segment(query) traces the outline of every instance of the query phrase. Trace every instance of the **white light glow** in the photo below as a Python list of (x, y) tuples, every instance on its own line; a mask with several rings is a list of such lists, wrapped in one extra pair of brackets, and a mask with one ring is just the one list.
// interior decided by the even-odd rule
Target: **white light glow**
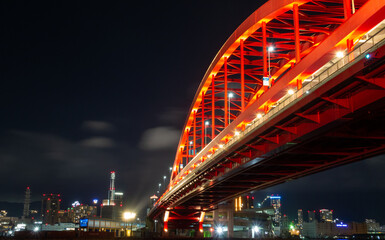
[(229, 98), (231, 98), (235, 95), (234, 94), (230, 92), (228, 95)]
[(340, 58), (344, 57), (344, 52), (342, 51), (338, 51), (336, 54), (337, 57)]
[(262, 118), (262, 114), (258, 113), (257, 116), (257, 118)]
[(130, 212), (124, 212), (123, 214), (123, 218), (126, 220), (134, 219), (136, 217), (136, 213)]
[(293, 93), (294, 95), (294, 90), (293, 89), (289, 89), (288, 92), (288, 94), (292, 95)]
[(254, 232), (258, 233), (260, 230), (261, 229), (257, 226), (254, 226), (253, 229)]
[(237, 130), (235, 133), (235, 136), (238, 136), (239, 134), (239, 132)]

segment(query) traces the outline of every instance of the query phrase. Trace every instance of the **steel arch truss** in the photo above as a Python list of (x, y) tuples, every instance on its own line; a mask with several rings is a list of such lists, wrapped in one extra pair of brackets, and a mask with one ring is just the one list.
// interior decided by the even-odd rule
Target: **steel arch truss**
[[(369, 105), (385, 96), (383, 74), (376, 75), (380, 80), (376, 80), (362, 71), (376, 71), (360, 64), (353, 68), (350, 75), (333, 80), (335, 88), (327, 87), (324, 91), (310, 94), (288, 110), (284, 111), (246, 138), (232, 145), (221, 155), (216, 156), (215, 160), (205, 161), (231, 139), (236, 139), (237, 133), (245, 130), (246, 126), (257, 118), (270, 112), (287, 93), (289, 89), (301, 90), (306, 81), (311, 78), (325, 64), (331, 64), (337, 50), (348, 52), (354, 49), (367, 32), (384, 19), (385, 11), (385, 3), (378, 0), (354, 0), (354, 7), (351, 0), (270, 0), (250, 16), (230, 37), (220, 50), (205, 74), (193, 101), (181, 136), (173, 166), (170, 183), (165, 193), (160, 197), (149, 216), (155, 216), (165, 209), (182, 206), (186, 209), (192, 206), (207, 210), (212, 209), (218, 202), (252, 190), (263, 188), (324, 169), (378, 153), (383, 151), (385, 142), (374, 130), (366, 137), (359, 137), (359, 128), (354, 128), (355, 124), (372, 122), (362, 113), (361, 109), (374, 111), (381, 120), (383, 116), (378, 109), (369, 107)], [(309, 152), (309, 148), (314, 144), (324, 145), (328, 141), (332, 142), (339, 137), (351, 139), (338, 149), (324, 147), (318, 151)], [(341, 124), (346, 120), (348, 129), (338, 131), (329, 127)], [(364, 142), (364, 147), (360, 149), (354, 139)], [(327, 135), (316, 135), (326, 129)], [(314, 160), (306, 161), (310, 153)], [(204, 162), (205, 169), (199, 167)]]

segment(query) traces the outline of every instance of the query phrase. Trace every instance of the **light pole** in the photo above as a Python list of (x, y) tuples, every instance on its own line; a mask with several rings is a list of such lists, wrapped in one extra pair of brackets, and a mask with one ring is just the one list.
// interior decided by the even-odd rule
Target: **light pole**
[(161, 183), (158, 184), (159, 188), (158, 191), (160, 192)]
[(206, 126), (210, 125), (209, 124), (209, 121), (206, 121), (205, 123), (204, 136), (204, 145), (206, 145)]
[(229, 114), (228, 112), (229, 118), (229, 125), (231, 122), (231, 118), (230, 120), (231, 114), (231, 98), (233, 97), (233, 93), (231, 91), (228, 95), (229, 101)]
[[(124, 212), (123, 214), (123, 218), (126, 222), (126, 234), (125, 234), (127, 237), (127, 229), (128, 221), (134, 219), (136, 217), (136, 213), (132, 212)], [(130, 236), (132, 236), (132, 221), (130, 224)]]
[(164, 186), (164, 187), (166, 191), (165, 179), (166, 181), (166, 176), (164, 174), (163, 178)]
[(270, 52), (274, 51), (274, 47), (273, 46), (269, 46), (268, 49), (268, 61), (269, 75), (269, 80), (271, 76), (270, 71)]
[[(190, 141), (190, 147), (189, 151), (192, 152), (192, 158), (194, 158), (193, 152), (192, 149), (193, 145), (193, 141)], [(188, 153), (188, 160), (190, 160), (189, 157), (190, 159), (189, 155), (190, 157), (190, 153)]]

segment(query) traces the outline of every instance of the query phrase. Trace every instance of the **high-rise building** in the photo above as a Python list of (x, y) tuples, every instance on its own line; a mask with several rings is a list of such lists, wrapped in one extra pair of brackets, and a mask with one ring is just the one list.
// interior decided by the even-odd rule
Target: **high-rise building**
[(274, 213), (273, 221), (277, 224), (279, 224), (281, 221), (281, 196), (272, 196), (274, 195), (270, 196), (270, 204), (274, 209), (275, 215)]
[(72, 223), (79, 223), (79, 219), (83, 218), (84, 217), (96, 217), (97, 211), (97, 207), (95, 206), (90, 206), (81, 204), (81, 205), (72, 208), (68, 211), (68, 215)]
[(315, 211), (308, 211), (308, 222), (312, 222), (315, 221)]
[(302, 209), (298, 209), (298, 226), (301, 230), (303, 226), (303, 211)]
[(42, 199), (42, 209), (41, 213), (42, 215), (43, 223), (52, 225), (58, 223), (58, 216), (60, 208), (60, 204), (61, 200), (60, 198), (60, 194), (54, 194), (50, 193), (52, 194), (43, 194)]
[(30, 215), (30, 189), (31, 188), (27, 187), (25, 193), (24, 205), (23, 214), (23, 219), (25, 219), (29, 217)]
[(116, 206), (123, 207), (123, 194), (124, 196), (123, 192), (115, 192), (115, 196), (114, 203)]
[(115, 171), (111, 171), (110, 174), (110, 186), (109, 190), (108, 199), (109, 205), (113, 205), (115, 204), (114, 199), (115, 201)]
[(333, 220), (333, 210), (325, 209), (321, 209), (320, 212), (320, 221), (325, 222), (332, 222)]

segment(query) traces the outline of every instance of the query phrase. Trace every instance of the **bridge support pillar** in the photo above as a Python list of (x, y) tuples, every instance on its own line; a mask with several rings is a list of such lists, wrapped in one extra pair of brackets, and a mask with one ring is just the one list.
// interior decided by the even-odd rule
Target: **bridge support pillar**
[(234, 210), (235, 209), (231, 208), (229, 210), (228, 208), (227, 214), (228, 230), (228, 236), (226, 237), (231, 238), (232, 238), (234, 234), (233, 227), (234, 229)]
[(213, 210), (213, 222), (215, 226), (218, 222), (219, 216), (218, 208), (217, 210)]

